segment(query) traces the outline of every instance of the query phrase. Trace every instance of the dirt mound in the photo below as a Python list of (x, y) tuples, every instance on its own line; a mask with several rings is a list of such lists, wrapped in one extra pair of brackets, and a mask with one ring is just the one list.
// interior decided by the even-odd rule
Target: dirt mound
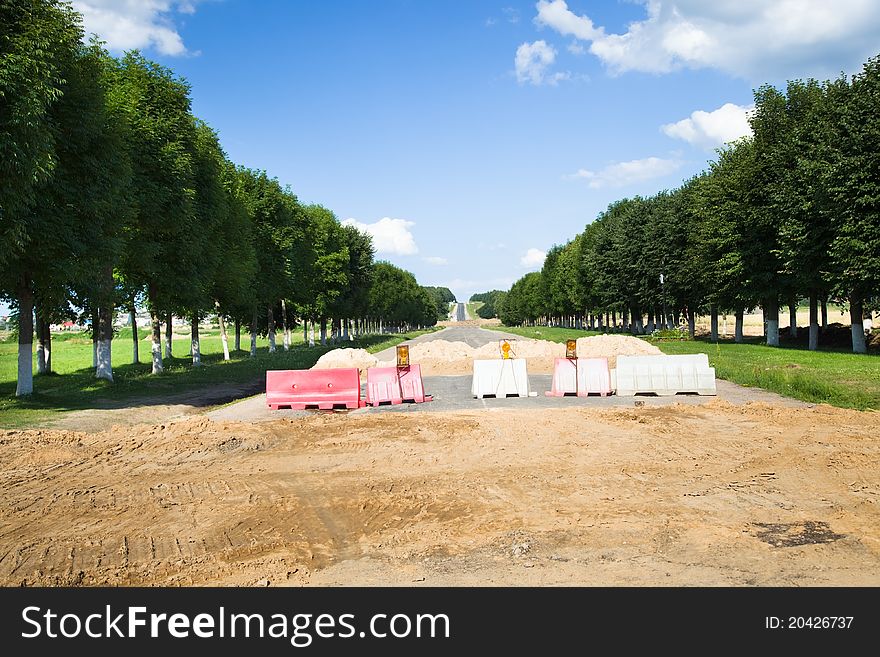
[(582, 358), (606, 357), (609, 361), (609, 368), (616, 368), (616, 356), (625, 355), (662, 355), (662, 350), (642, 339), (630, 336), (605, 334), (596, 336), (582, 337), (577, 340), (577, 355)]
[(371, 367), (375, 367), (379, 362), (377, 358), (363, 349), (344, 348), (332, 350), (320, 357), (316, 363), (311, 369), (357, 368), (363, 371)]

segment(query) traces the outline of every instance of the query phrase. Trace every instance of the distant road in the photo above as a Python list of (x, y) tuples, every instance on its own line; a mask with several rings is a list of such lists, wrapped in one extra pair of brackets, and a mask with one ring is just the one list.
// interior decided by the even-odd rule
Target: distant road
[(455, 311), (454, 321), (466, 321), (467, 317), (465, 305), (464, 303), (457, 303)]

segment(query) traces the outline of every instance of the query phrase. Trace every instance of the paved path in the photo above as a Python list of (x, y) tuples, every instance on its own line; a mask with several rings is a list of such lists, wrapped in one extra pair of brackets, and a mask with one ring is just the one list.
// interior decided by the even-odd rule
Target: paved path
[[(530, 390), (539, 394), (534, 398), (474, 399), (470, 394), (471, 376), (443, 376), (425, 377), (425, 392), (434, 396), (434, 402), (422, 404), (406, 404), (346, 411), (353, 413), (416, 412), (436, 412), (488, 408), (556, 408), (579, 407), (632, 407), (636, 404), (648, 406), (663, 406), (676, 403), (701, 404), (716, 398), (708, 396), (679, 395), (671, 397), (620, 397), (616, 396), (579, 398), (575, 397), (546, 397), (543, 393), (551, 388), (551, 375), (529, 375)], [(265, 402), (265, 395), (261, 394), (206, 413), (209, 418), (220, 420), (233, 420), (257, 422), (286, 417), (296, 417), (321, 411), (269, 410)], [(756, 388), (748, 388), (723, 380), (717, 380), (717, 397), (736, 404), (758, 401), (796, 408), (812, 405)], [(407, 344), (436, 340), (461, 341), (473, 347), (479, 347), (503, 338), (518, 338), (512, 334), (473, 327), (450, 327), (440, 331), (415, 338)], [(381, 360), (395, 359), (395, 349), (391, 348), (375, 355)], [(362, 384), (362, 397), (365, 397), (365, 385)]]

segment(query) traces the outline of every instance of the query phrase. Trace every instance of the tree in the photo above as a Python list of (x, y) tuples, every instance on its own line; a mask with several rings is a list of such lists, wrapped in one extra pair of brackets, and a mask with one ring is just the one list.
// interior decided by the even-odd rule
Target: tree
[(193, 149), (195, 126), (190, 113), (189, 85), (168, 69), (147, 60), (134, 50), (123, 57), (114, 91), (123, 102), (130, 124), (128, 143), (132, 165), (133, 195), (137, 216), (129, 229), (121, 266), (124, 277), (132, 285), (145, 290), (152, 321), (152, 371), (155, 375), (163, 370), (161, 347), (161, 318), (187, 301), (179, 295), (187, 293), (187, 276), (198, 270), (198, 250), (193, 244), (199, 237), (195, 232)]
[(853, 352), (865, 353), (867, 349), (863, 325), (865, 300), (880, 294), (880, 155), (876, 146), (880, 141), (880, 118), (877, 114), (877, 100), (880, 93), (880, 56), (869, 60), (849, 84), (842, 77), (826, 86), (830, 107), (831, 142), (829, 181), (829, 199), (834, 211), (831, 217), (832, 237), (830, 251), (831, 264), (836, 273), (835, 288), (838, 294), (849, 301)]
[(38, 200), (37, 188), (50, 179), (57, 159), (56, 146), (59, 139), (59, 127), (52, 110), (62, 95), (63, 78), (75, 59), (82, 36), (79, 16), (65, 3), (55, 0), (8, 0), (0, 4), (0, 95), (3, 101), (0, 105), (0, 242), (5, 246), (0, 252), (0, 296), (12, 300), (19, 313), (19, 346), (16, 396), (33, 393), (32, 349), (35, 271), (27, 260), (33, 261), (34, 242), (45, 234), (41, 216), (31, 212)]

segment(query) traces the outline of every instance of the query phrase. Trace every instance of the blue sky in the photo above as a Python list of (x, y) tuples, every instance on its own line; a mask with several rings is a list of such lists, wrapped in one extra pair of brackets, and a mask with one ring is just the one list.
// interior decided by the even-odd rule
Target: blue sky
[(545, 249), (569, 239), (615, 199), (672, 188), (704, 168), (718, 144), (744, 134), (754, 86), (793, 78), (855, 72), (866, 58), (877, 53), (876, 35), (880, 33), (880, 4), (872, 0), (797, 0), (637, 1), (343, 0), (320, 2), (285, 0), (77, 0), (73, 3), (86, 14), (86, 28), (100, 34), (115, 53), (135, 46), (191, 82), (194, 113), (217, 129), (229, 157), (237, 163), (269, 171), (306, 203), (319, 203), (373, 231), (380, 256), (415, 273), (421, 283), (449, 286), (462, 300), (474, 292), (505, 287), (541, 262)]

